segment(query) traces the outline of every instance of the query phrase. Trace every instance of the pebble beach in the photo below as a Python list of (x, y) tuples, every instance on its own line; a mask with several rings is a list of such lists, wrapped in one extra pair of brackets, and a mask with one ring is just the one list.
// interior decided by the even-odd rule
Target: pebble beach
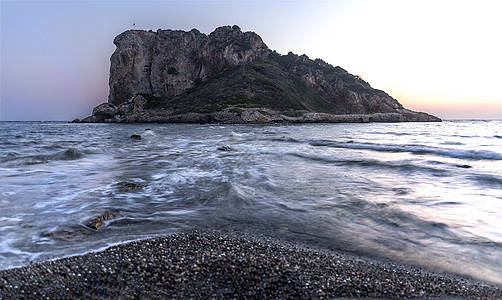
[(454, 275), (436, 273), (426, 270), (393, 262), (356, 256), (351, 254), (320, 249), (263, 236), (214, 231), (191, 231), (167, 236), (131, 242), (110, 247), (103, 251), (32, 264), (28, 266), (0, 271), (0, 299), (145, 299), (190, 298), (200, 299), (215, 298), (263, 299), (334, 298), (385, 298), (502, 299), (502, 287)]

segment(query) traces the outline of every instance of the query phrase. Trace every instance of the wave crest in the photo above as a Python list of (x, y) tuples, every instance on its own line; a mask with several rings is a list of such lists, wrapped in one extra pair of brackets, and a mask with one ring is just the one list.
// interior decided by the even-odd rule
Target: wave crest
[(382, 152), (406, 152), (420, 155), (427, 154), (455, 158), (477, 160), (502, 160), (502, 154), (486, 150), (466, 150), (447, 148), (440, 148), (431, 146), (419, 145), (408, 145), (386, 144), (363, 143), (349, 142), (341, 142), (325, 140), (321, 140), (317, 141), (311, 141), (309, 144), (313, 146), (323, 147), (342, 148), (347, 149), (368, 150)]
[(87, 154), (91, 154), (93, 151), (87, 151), (73, 147), (54, 153), (48, 154), (31, 155), (20, 157), (15, 157), (3, 162), (4, 163), (9, 166), (13, 166), (32, 165), (48, 163), (52, 161), (60, 161), (75, 160), (80, 159)]

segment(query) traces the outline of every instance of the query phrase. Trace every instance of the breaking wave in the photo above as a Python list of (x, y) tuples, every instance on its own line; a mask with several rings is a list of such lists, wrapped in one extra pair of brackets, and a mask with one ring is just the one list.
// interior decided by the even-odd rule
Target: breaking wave
[(502, 160), (502, 154), (486, 150), (466, 150), (447, 148), (443, 148), (420, 145), (408, 145), (386, 144), (363, 143), (351, 142), (341, 142), (325, 140), (321, 140), (317, 141), (313, 141), (309, 142), (310, 145), (320, 147), (326, 147), (375, 151), (384, 152), (405, 152), (419, 155), (428, 154), (453, 158), (477, 160)]
[(71, 147), (64, 150), (49, 154), (25, 155), (27, 156), (16, 157), (16, 156), (5, 159), (1, 163), (10, 166), (33, 165), (39, 164), (43, 164), (48, 163), (54, 161), (67, 161), (80, 159), (86, 155), (96, 153), (96, 151), (88, 150), (83, 150), (75, 147)]
[(371, 159), (362, 159), (358, 160), (354, 159), (335, 159), (327, 157), (318, 156), (305, 154), (301, 153), (295, 153), (291, 152), (286, 154), (304, 159), (323, 163), (340, 165), (341, 166), (345, 165), (354, 166), (380, 168), (395, 169), (405, 171), (423, 171), (436, 173), (440, 174), (447, 173), (447, 171), (442, 169), (425, 166), (423, 166), (405, 162), (390, 162), (382, 161)]

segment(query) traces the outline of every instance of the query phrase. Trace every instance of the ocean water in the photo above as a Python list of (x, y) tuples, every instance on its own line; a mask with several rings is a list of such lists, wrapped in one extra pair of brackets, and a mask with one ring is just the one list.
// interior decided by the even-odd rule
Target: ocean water
[[(502, 284), (502, 121), (447, 121), (440, 123), (347, 124), (261, 125), (117, 124), (72, 124), (53, 122), (0, 122), (0, 269), (25, 265), (31, 262), (95, 251), (113, 244), (195, 228), (232, 230), (259, 233), (328, 248), (354, 252), (363, 255), (388, 258), (440, 271), (450, 272)], [(86, 222), (104, 213), (115, 215), (100, 231), (85, 227)], [(141, 135), (142, 139), (130, 139), (131, 134)], [(124, 188), (124, 182), (131, 184), (132, 188)]]

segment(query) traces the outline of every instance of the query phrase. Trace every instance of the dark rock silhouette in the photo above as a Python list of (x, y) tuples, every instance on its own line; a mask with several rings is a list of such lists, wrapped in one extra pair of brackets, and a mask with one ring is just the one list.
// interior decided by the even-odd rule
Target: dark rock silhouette
[(431, 115), (405, 109), (398, 101), (382, 91), (374, 89), (360, 77), (352, 75), (340, 67), (334, 67), (319, 59), (311, 60), (305, 55), (298, 56), (292, 53), (281, 55), (269, 49), (258, 35), (252, 32), (243, 32), (236, 25), (220, 27), (207, 36), (195, 29), (188, 31), (161, 30), (154, 31), (129, 30), (117, 36), (114, 42), (118, 49), (112, 54), (109, 80), (110, 92), (108, 102), (97, 106), (90, 117), (86, 118), (81, 122), (152, 122), (233, 123), (308, 122), (392, 122), (415, 121), (442, 121)]

